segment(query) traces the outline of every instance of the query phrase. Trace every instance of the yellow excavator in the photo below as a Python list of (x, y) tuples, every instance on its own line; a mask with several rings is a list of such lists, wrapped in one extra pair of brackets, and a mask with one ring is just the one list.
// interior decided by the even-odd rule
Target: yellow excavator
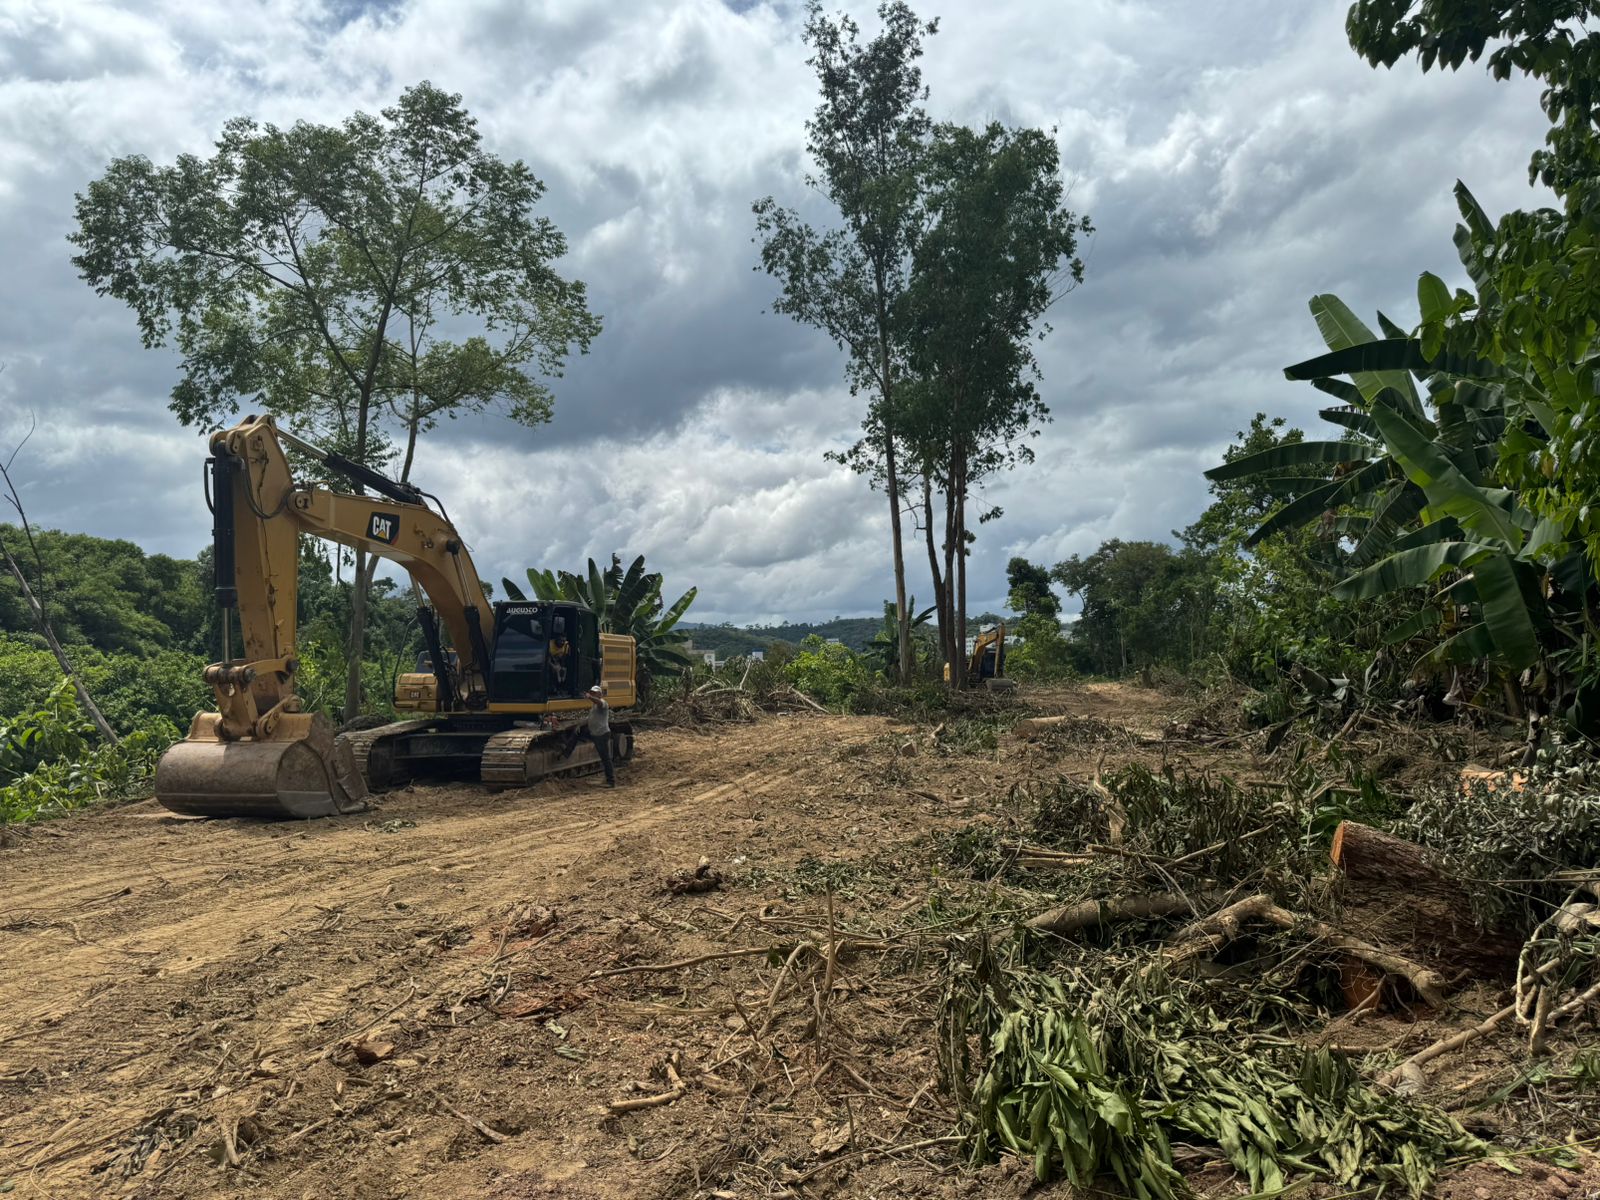
[[(435, 497), (277, 428), (271, 417), (251, 417), (211, 437), (207, 473), (213, 517), (216, 597), (222, 615), (223, 661), (205, 669), (218, 711), (197, 713), (186, 739), (170, 748), (156, 766), (156, 798), (171, 811), (193, 815), (307, 818), (360, 810), (370, 794), (419, 778), (475, 778), (495, 788), (522, 786), (553, 774), (579, 773), (599, 767), (598, 753), (587, 739), (572, 746), (565, 734), (588, 710), (587, 689), (599, 683), (613, 709), (629, 709), (637, 698), (634, 639), (600, 632), (594, 612), (571, 602), (488, 602), (466, 546)], [(395, 708), (418, 716), (337, 737), (325, 715), (304, 711), (295, 687), (299, 540), (303, 533), (367, 551), (401, 565), (420, 591), (418, 618), (427, 650), (418, 670), (398, 677)], [(294, 480), (285, 446), (373, 493), (350, 494)], [(613, 756), (619, 763), (632, 757), (632, 726), (612, 718)], [(230, 627), (237, 608), (243, 655), (233, 657)]]
[[(992, 691), (1014, 691), (1017, 683), (1004, 675), (1006, 630), (1005, 624), (1000, 622), (976, 636), (970, 658), (966, 666), (966, 686), (970, 688), (984, 687)], [(944, 669), (944, 677), (947, 683), (951, 677), (951, 666), (947, 663)]]

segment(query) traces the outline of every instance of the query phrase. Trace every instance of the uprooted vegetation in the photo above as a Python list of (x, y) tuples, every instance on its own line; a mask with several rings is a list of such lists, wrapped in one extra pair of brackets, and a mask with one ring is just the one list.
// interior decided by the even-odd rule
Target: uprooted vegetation
[[(1512, 1170), (1524, 1148), (1591, 1136), (1600, 1110), (1574, 1101), (1594, 1076), (1592, 1054), (1565, 1034), (1587, 1020), (1595, 997), (1596, 909), (1574, 898), (1600, 845), (1553, 813), (1571, 806), (1522, 782), (1506, 806), (1507, 778), (1391, 796), (1299, 761), (1275, 779), (1145, 761), (1103, 770), (1106, 744), (1173, 750), (1178, 743), (1076, 716), (1042, 723), (1048, 738), (1098, 753), (1103, 763), (1085, 778), (1039, 772), (1017, 781), (971, 818), (925, 837), (914, 854), (884, 850), (835, 864), (805, 859), (787, 879), (745, 875), (746, 886), (777, 884), (804, 912), (744, 914), (732, 926), (736, 947), (694, 960), (624, 966), (617, 973), (672, 976), (680, 1004), (701, 1003), (683, 973), (750, 956), (771, 969), (744, 1005), (732, 980), (730, 1033), (716, 1057), (753, 1095), (796, 1094), (798, 1063), (821, 1101), (809, 1169), (747, 1163), (744, 1182), (789, 1187), (880, 1155), (955, 1154), (975, 1165), (1018, 1157), (1036, 1176), (1168, 1199), (1233, 1173), (1254, 1192), (1272, 1192), (1298, 1177), (1349, 1189), (1427, 1191), (1442, 1170), (1485, 1159)], [(953, 749), (945, 725), (919, 738), (892, 735), (850, 754), (892, 786), (906, 751), (993, 759), (994, 744)], [(1476, 1039), (1520, 1025), (1542, 1057), (1461, 1080), (1450, 1072)], [(1334, 864), (1329, 843), (1348, 829), (1347, 859), (1378, 843), (1402, 846), (1429, 875), (1369, 885), (1371, 864)], [(1512, 1012), (1484, 1025), (1451, 1021), (1514, 981)], [(846, 1128), (871, 1106), (905, 1114), (889, 1135)], [(938, 1064), (922, 1091), (906, 1095), (906, 1063)], [(1467, 904), (1498, 880), (1519, 899), (1515, 905)], [(1393, 913), (1415, 886), (1432, 924), (1421, 937), (1416, 912)], [(1529, 1093), (1563, 1097), (1560, 1133), (1552, 1125)], [(1428, 842), (1414, 843), (1361, 822), (1385, 824)], [(1536, 861), (1545, 890), (1524, 886)], [(1509, 1123), (1486, 1113), (1522, 1108)], [(1442, 891), (1457, 909), (1434, 913)]]

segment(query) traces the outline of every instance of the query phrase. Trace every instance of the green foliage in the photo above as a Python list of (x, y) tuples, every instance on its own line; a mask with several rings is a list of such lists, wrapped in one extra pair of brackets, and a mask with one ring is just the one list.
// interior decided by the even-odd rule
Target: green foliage
[[(167, 650), (150, 656), (106, 652), (82, 647), (73, 649), (74, 664), (108, 721), (121, 733), (143, 729), (186, 731), (193, 714), (212, 705), (212, 693), (201, 677), (206, 661), (201, 656)], [(61, 669), (51, 653), (19, 639), (0, 636), (0, 676), (7, 684), (0, 692), (0, 718), (13, 718), (42, 706), (62, 681)]]
[(1075, 678), (1080, 674), (1088, 657), (1078, 644), (1063, 634), (1059, 621), (1055, 616), (1043, 611), (1034, 611), (1007, 628), (1006, 674), (1020, 681), (1051, 682)]
[(71, 683), (63, 678), (37, 707), (28, 708), (0, 720), (0, 822), (19, 822), (57, 816), (86, 805), (135, 793), (146, 783), (160, 753), (170, 741), (169, 731), (137, 730), (123, 737), (116, 747), (102, 744), (94, 727), (79, 709)]
[(1073, 556), (1053, 568), (1051, 576), (1082, 601), (1082, 613), (1073, 628), (1073, 639), (1087, 648), (1093, 671), (1114, 676), (1162, 662), (1186, 666), (1200, 654), (1211, 615), (1211, 594), (1206, 563), (1199, 555), (1154, 542), (1127, 542), (1112, 538), (1087, 557)]
[(827, 706), (840, 707), (847, 705), (856, 694), (866, 689), (871, 682), (871, 672), (861, 657), (840, 644), (825, 643), (821, 638), (813, 636), (805, 639), (800, 649), (784, 668), (788, 681), (800, 691)]
[(713, 650), (719, 658), (735, 657), (756, 650), (769, 651), (778, 644), (796, 647), (808, 636), (815, 635), (825, 639), (837, 639), (857, 653), (865, 651), (881, 627), (879, 619), (872, 617), (836, 617), (827, 622), (794, 622), (736, 627), (731, 624), (708, 625), (685, 621), (679, 625), (693, 641), (696, 650)]
[[(35, 530), (33, 548), (13, 526), (0, 525), (0, 539), (13, 548), (30, 577), (36, 566), (30, 550), (36, 548), (43, 567), (43, 580), (30, 578), (30, 584), (46, 610), (58, 638), (65, 644), (90, 644), (109, 651), (151, 653), (160, 650), (201, 651), (209, 605), (210, 581), (196, 562), (148, 554), (131, 542), (49, 530)], [(0, 571), (0, 633), (31, 634), (35, 629), (33, 617), (12, 574)]]
[(1023, 616), (1041, 615), (1050, 618), (1058, 617), (1061, 604), (1052, 590), (1052, 580), (1050, 572), (1046, 567), (1035, 565), (1020, 557), (1014, 557), (1007, 563), (1008, 605), (1011, 610)]
[[(964, 1047), (975, 1034), (983, 1061), (965, 1110), (973, 1158), (986, 1162), (1009, 1150), (1030, 1160), (1041, 1181), (1061, 1175), (1083, 1188), (1110, 1174), (1127, 1194), (1154, 1200), (1174, 1200), (1187, 1192), (1171, 1157), (1170, 1139), (1215, 1143), (1256, 1194), (1273, 1194), (1298, 1173), (1321, 1177), (1345, 1189), (1375, 1184), (1400, 1185), (1415, 1198), (1425, 1194), (1438, 1167), (1460, 1155), (1480, 1156), (1486, 1148), (1446, 1114), (1363, 1083), (1353, 1066), (1327, 1050), (1308, 1050), (1279, 1036), (1261, 1036), (1201, 984), (1163, 978), (1146, 957), (1095, 974), (1001, 967), (980, 955), (956, 971), (945, 996), (945, 1047)], [(965, 1076), (967, 1066), (960, 1054), (947, 1054), (947, 1073)]]
[[(864, 649), (865, 656), (885, 678), (895, 678), (898, 668), (899, 640), (899, 623), (895, 603), (885, 600), (883, 620), (877, 631)], [(912, 661), (914, 667), (926, 667), (935, 661), (935, 647), (929, 622), (937, 610), (931, 607), (917, 613), (915, 597), (908, 598), (908, 627), (912, 644)]]
[(1446, 869), (1469, 891), (1477, 918), (1485, 924), (1514, 925), (1528, 931), (1561, 903), (1570, 884), (1559, 881), (1562, 873), (1581, 878), (1600, 858), (1600, 777), (1585, 746), (1556, 738), (1540, 752), (1536, 766), (1518, 773), (1521, 783), (1514, 788), (1508, 779), (1474, 781), (1464, 789), (1436, 789), (1420, 795), (1394, 827), (1401, 835), (1439, 851)]
[[(548, 219), (533, 214), (545, 188), (524, 163), (504, 161), (484, 149), (474, 121), (455, 97), (425, 82), (409, 88), (377, 117), (358, 112), (336, 127), (300, 122), (286, 130), (239, 117), (227, 123), (210, 159), (187, 154), (163, 167), (137, 155), (118, 159), (77, 198), (74, 263), (90, 286), (131, 306), (147, 347), (176, 343), (184, 372), (172, 395), (172, 408), (186, 424), (210, 424), (235, 411), (242, 396), (322, 430), (354, 428), (341, 417), (358, 418), (365, 438), (391, 413), (413, 437), (442, 415), (499, 405), (514, 419), (531, 423), (548, 419), (549, 393), (528, 373), (558, 374), (570, 347), (585, 350), (600, 325), (586, 310), (583, 284), (560, 279), (550, 265), (566, 251), (564, 238)], [(473, 320), (490, 334), (452, 343), (439, 335)], [(383, 440), (337, 446), (369, 462)]]

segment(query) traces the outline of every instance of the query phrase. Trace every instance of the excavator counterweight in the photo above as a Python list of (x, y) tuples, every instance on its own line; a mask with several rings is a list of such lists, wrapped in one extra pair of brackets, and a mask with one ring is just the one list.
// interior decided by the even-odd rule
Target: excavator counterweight
[[(497, 787), (521, 786), (546, 776), (591, 770), (599, 763), (591, 745), (571, 746), (564, 729), (587, 714), (587, 689), (600, 685), (613, 708), (631, 707), (635, 697), (635, 645), (631, 638), (601, 633), (593, 613), (574, 602), (489, 604), (463, 540), (446, 517), (427, 504), (423, 493), (277, 429), (270, 418), (251, 418), (212, 437), (209, 465), (218, 605), (222, 611), (224, 660), (205, 669), (218, 709), (196, 715), (186, 739), (170, 748), (158, 764), (154, 790), (163, 806), (186, 815), (311, 818), (364, 809), (369, 793), (419, 778), (468, 778)], [(430, 673), (400, 677), (395, 702), (418, 717), (336, 737), (326, 716), (304, 712), (295, 687), (299, 540), (302, 534), (325, 538), (396, 562), (429, 601), (418, 613), (430, 650)], [(377, 495), (350, 494), (293, 481), (284, 443)], [(613, 722), (613, 752), (619, 762), (631, 755), (632, 735), (626, 722)], [(235, 608), (244, 654), (234, 659), (229, 638)]]

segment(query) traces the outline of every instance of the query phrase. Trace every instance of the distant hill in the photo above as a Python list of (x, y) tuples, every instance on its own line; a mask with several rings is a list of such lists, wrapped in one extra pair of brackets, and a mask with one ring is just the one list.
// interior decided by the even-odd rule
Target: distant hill
[(858, 652), (865, 649), (881, 625), (881, 619), (868, 617), (850, 618), (839, 617), (824, 623), (789, 623), (768, 626), (736, 627), (730, 624), (714, 625), (683, 621), (680, 626), (688, 632), (696, 649), (713, 651), (721, 658), (743, 655), (753, 650), (763, 650), (778, 641), (798, 646), (806, 637), (814, 634), (824, 639), (837, 638), (846, 646)]

